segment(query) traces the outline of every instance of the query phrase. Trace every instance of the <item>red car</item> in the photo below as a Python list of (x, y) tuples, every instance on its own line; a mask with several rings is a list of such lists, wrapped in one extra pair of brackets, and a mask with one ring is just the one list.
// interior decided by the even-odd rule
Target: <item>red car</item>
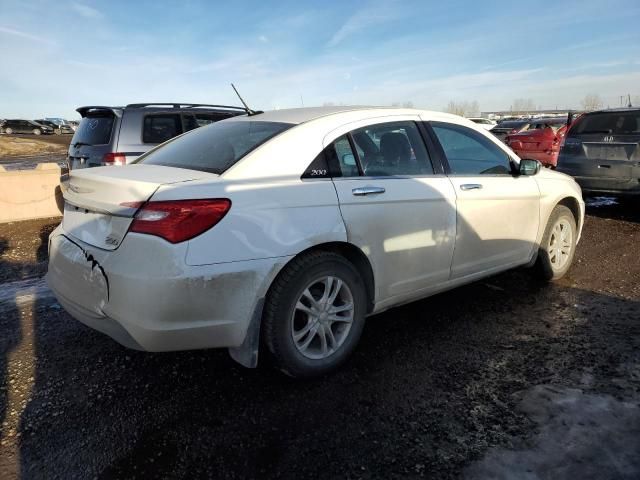
[(555, 168), (561, 144), (567, 129), (566, 119), (561, 118), (557, 119), (542, 119), (533, 121), (527, 130), (509, 135), (505, 138), (505, 142), (520, 158), (537, 160), (547, 167)]

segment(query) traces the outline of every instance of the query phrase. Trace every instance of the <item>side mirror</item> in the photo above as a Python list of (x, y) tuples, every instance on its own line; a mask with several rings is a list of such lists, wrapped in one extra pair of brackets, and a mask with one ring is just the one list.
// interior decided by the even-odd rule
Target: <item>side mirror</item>
[(521, 159), (519, 166), (519, 175), (524, 176), (530, 176), (535, 175), (539, 172), (541, 168), (541, 164), (539, 161), (531, 159)]

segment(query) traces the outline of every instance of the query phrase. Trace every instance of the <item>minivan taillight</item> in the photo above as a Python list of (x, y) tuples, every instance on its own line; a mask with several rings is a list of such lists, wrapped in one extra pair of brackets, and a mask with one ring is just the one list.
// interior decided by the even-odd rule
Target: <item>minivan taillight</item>
[(197, 199), (195, 200), (151, 201), (144, 204), (136, 214), (129, 230), (131, 232), (158, 236), (172, 243), (179, 243), (193, 238), (205, 232), (220, 222), (230, 209), (232, 202), (228, 199)]
[(113, 153), (108, 153), (104, 155), (103, 160), (103, 164), (107, 166), (126, 165), (126, 156), (124, 153), (112, 152)]

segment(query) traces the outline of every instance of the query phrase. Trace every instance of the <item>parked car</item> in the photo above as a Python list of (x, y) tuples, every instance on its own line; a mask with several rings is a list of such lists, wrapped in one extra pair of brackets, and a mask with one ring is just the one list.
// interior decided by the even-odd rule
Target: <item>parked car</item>
[(507, 145), (521, 158), (535, 159), (547, 167), (555, 168), (557, 163), (557, 159), (561, 143), (567, 128), (567, 119), (555, 118), (553, 119), (538, 119), (531, 122), (526, 130), (513, 134), (507, 135), (504, 140)]
[(469, 117), (468, 119), (473, 122), (477, 124), (483, 128), (489, 131), (490, 131), (495, 127), (497, 123), (495, 121), (484, 118), (474, 117)]
[(12, 119), (8, 120), (5, 120), (0, 126), (1, 131), (7, 134), (15, 134), (19, 133), (24, 134), (35, 134), (33, 135), (49, 134), (53, 134), (53, 128), (29, 120)]
[(82, 117), (80, 124), (71, 141), (68, 152), (70, 169), (101, 166), (121, 166), (132, 162), (145, 152), (162, 143), (189, 130), (227, 118), (246, 113), (242, 107), (195, 104), (177, 104), (171, 103), (161, 104), (141, 103), (119, 107), (87, 106), (76, 109)]
[(79, 122), (74, 120), (70, 120), (72, 121), (68, 121), (68, 123), (74, 133), (76, 131), (79, 125)]
[(71, 134), (75, 132), (70, 126), (66, 124), (62, 124), (58, 125), (48, 120), (42, 119), (34, 120), (37, 123), (50, 127), (56, 135), (64, 134)]
[(281, 110), (227, 119), (173, 139), (124, 168), (73, 169), (62, 184), (65, 206), (63, 223), (50, 235), (48, 282), (61, 304), (78, 320), (130, 347), (154, 352), (227, 346), (233, 358), (246, 366), (256, 366), (259, 344), (282, 371), (297, 378), (324, 374), (344, 362), (358, 342), (366, 316), (518, 266), (535, 265), (539, 275), (549, 281), (563, 276), (570, 267), (583, 224), (584, 205), (579, 187), (570, 177), (542, 168), (537, 161), (521, 159), (478, 125), (457, 116), (418, 110), (350, 107)]
[(619, 108), (586, 113), (572, 123), (566, 135), (559, 155), (557, 170), (573, 176), (586, 194), (603, 194), (619, 196), (640, 196), (640, 108)]
[(517, 133), (526, 130), (529, 126), (530, 120), (513, 120), (503, 121), (499, 122), (496, 126), (491, 129), (491, 133), (497, 137), (502, 140), (508, 135)]

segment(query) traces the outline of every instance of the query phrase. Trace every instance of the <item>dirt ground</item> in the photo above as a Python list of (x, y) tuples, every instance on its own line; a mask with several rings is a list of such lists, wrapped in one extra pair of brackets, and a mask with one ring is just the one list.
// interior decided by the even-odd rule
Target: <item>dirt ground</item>
[(250, 371), (235, 364), (224, 350), (152, 354), (127, 350), (106, 337), (79, 324), (61, 309), (40, 278), (46, 269), (46, 238), (55, 223), (54, 219), (0, 225), (0, 478), (367, 478), (640, 479), (640, 208), (599, 200), (591, 203), (574, 265), (565, 280), (549, 285), (538, 284), (525, 269), (513, 271), (369, 318), (360, 346), (348, 365), (330, 377), (308, 382), (293, 382), (264, 365)]
[(34, 135), (30, 134), (16, 135), (1, 134), (0, 137), (0, 165), (9, 170), (18, 169), (28, 169), (33, 168), (39, 163), (59, 162), (65, 159), (69, 145), (73, 135), (69, 134), (55, 135)]

